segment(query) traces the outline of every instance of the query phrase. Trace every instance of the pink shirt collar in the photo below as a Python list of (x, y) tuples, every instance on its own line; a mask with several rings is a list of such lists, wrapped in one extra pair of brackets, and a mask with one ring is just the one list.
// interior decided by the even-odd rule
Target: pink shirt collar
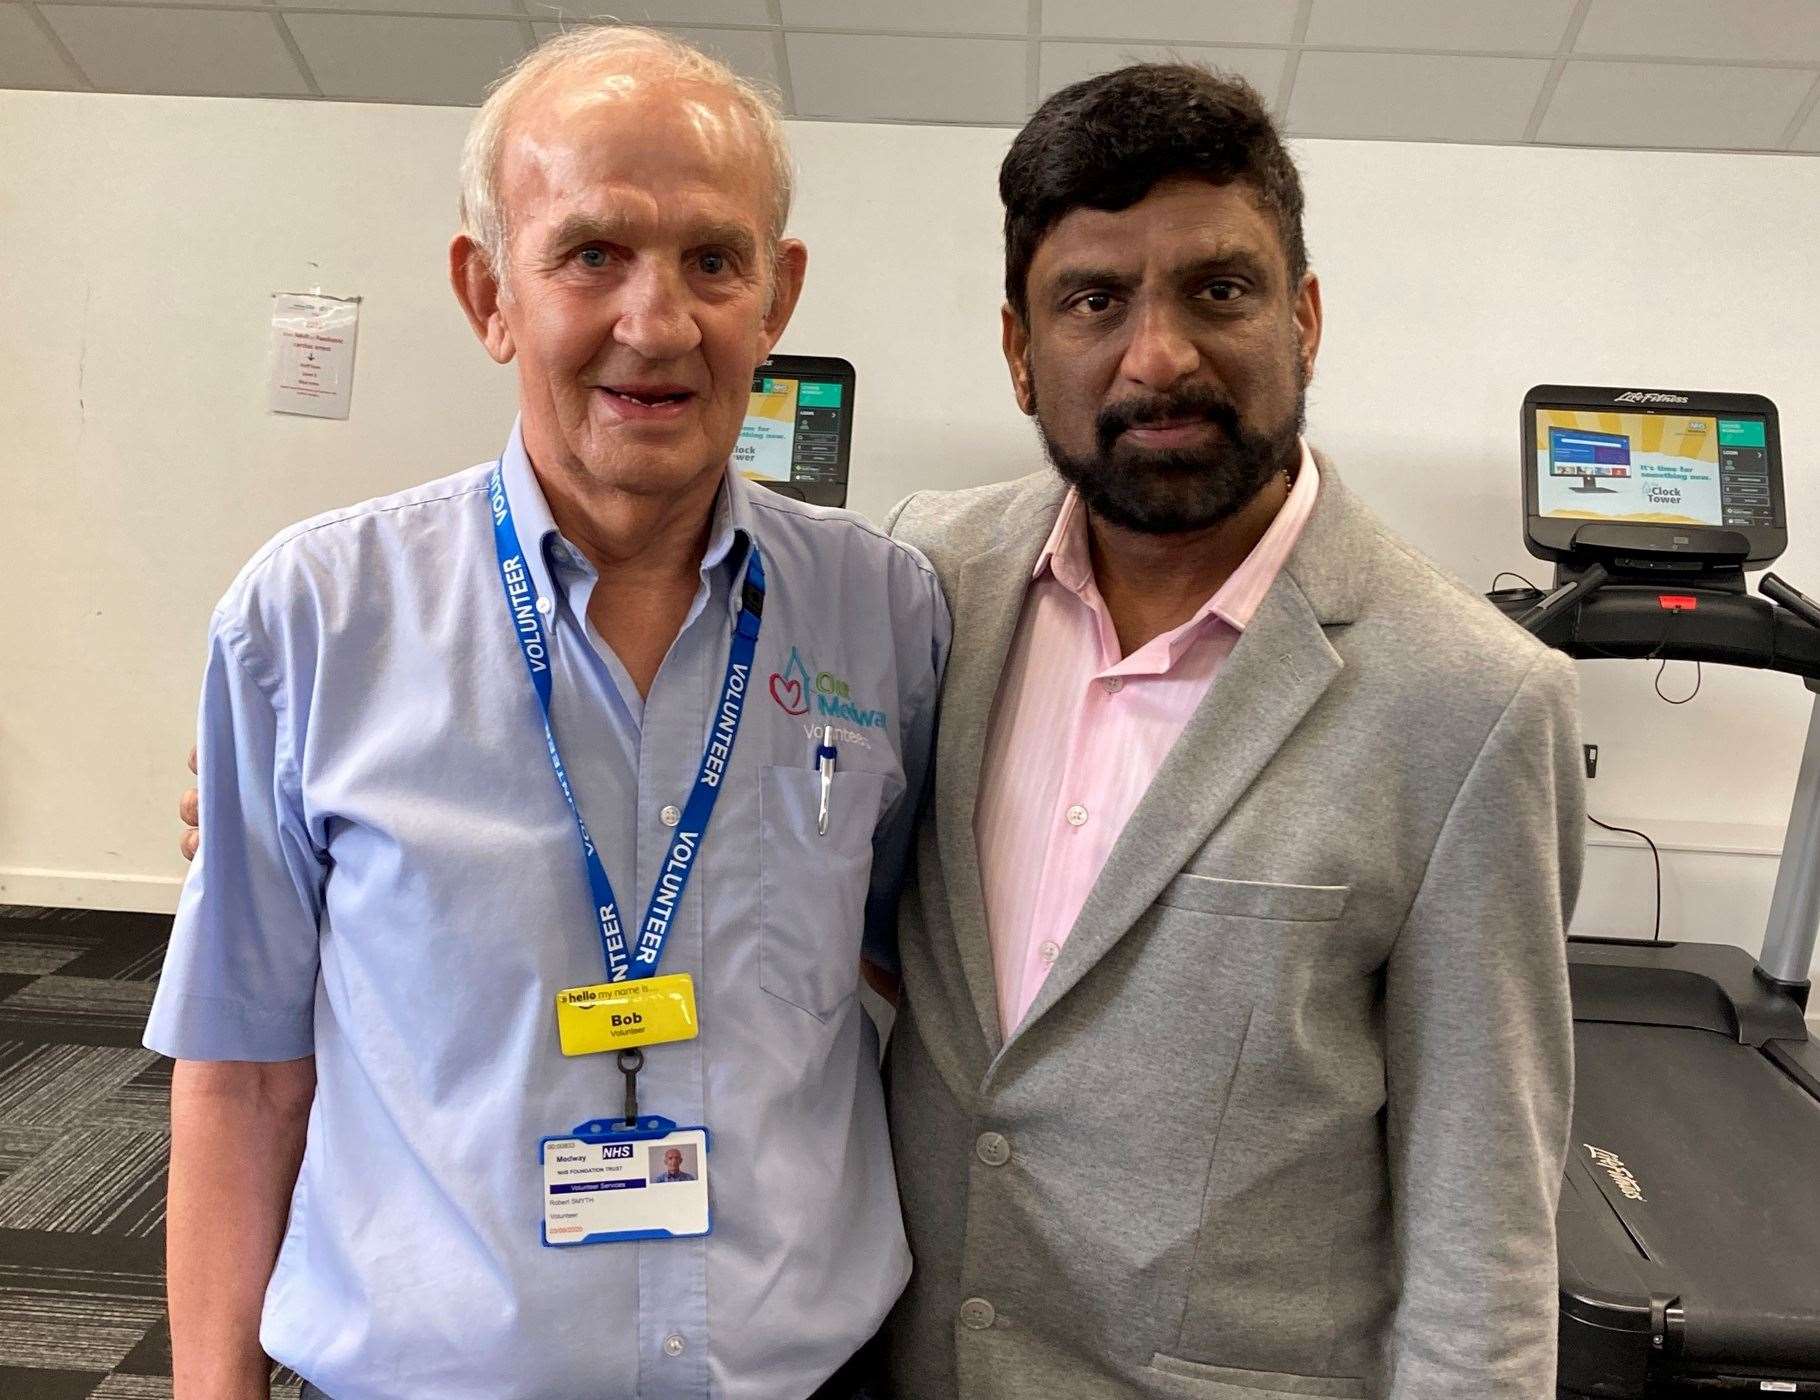
[(1063, 586), (1080, 598), (1096, 614), (1107, 672), (1125, 674), (1154, 673), (1172, 668), (1182, 653), (1215, 618), (1242, 634), (1289, 556), (1313, 510), (1319, 487), (1319, 473), (1305, 440), (1301, 443), (1301, 465), (1287, 499), (1256, 546), (1191, 619), (1120, 661), (1116, 634), (1093, 577), (1084, 511), (1077, 491), (1071, 487), (1033, 571), (1033, 581), (1047, 571)]

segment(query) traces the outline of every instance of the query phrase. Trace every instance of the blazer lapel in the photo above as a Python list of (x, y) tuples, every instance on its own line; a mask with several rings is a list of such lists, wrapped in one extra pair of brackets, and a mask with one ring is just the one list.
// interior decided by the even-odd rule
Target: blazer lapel
[(1361, 512), (1323, 460), (1320, 496), (1303, 535), (1213, 684), (1178, 738), (1115, 844), (1048, 978), (1014, 1035), (1024, 1033), (1114, 947), (1225, 818), (1343, 668), (1343, 662), (1326, 637), (1325, 626), (1350, 622), (1355, 614), (1349, 566)]
[(990, 1054), (996, 1054), (1002, 1041), (974, 818), (984, 753), (1000, 681), (1037, 559), (1052, 527), (1065, 492), (1053, 474), (1046, 473), (1016, 498), (993, 547), (962, 564), (951, 600), (953, 638), (945, 672), (936, 753), (937, 836), (952, 925), (964, 971)]

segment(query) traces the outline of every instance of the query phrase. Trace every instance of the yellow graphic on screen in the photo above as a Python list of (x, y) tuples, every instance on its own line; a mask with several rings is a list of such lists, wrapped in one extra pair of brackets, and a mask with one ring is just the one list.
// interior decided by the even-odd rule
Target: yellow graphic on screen
[(1537, 462), (1538, 508), (1546, 517), (1678, 525), (1711, 525), (1719, 521), (1719, 432), (1712, 416), (1537, 409)]
[(758, 382), (751, 393), (747, 413), (734, 454), (734, 466), (746, 478), (764, 481), (786, 481), (790, 480), (798, 406), (799, 380), (768, 377)]

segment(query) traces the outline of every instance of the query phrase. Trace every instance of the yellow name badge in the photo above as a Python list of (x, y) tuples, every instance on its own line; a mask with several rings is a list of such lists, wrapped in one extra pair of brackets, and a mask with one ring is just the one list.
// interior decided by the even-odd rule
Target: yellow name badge
[(559, 992), (555, 999), (561, 1054), (577, 1056), (692, 1039), (700, 1033), (692, 979), (687, 972), (638, 980), (570, 988)]

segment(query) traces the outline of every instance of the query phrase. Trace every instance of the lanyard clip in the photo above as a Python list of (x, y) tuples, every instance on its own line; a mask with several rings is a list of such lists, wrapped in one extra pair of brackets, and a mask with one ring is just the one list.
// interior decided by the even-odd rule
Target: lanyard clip
[(644, 1057), (641, 1050), (635, 1048), (619, 1051), (617, 1058), (618, 1066), (625, 1078), (625, 1126), (629, 1128), (637, 1126), (638, 1114), (637, 1091), (637, 1076), (644, 1064)]

